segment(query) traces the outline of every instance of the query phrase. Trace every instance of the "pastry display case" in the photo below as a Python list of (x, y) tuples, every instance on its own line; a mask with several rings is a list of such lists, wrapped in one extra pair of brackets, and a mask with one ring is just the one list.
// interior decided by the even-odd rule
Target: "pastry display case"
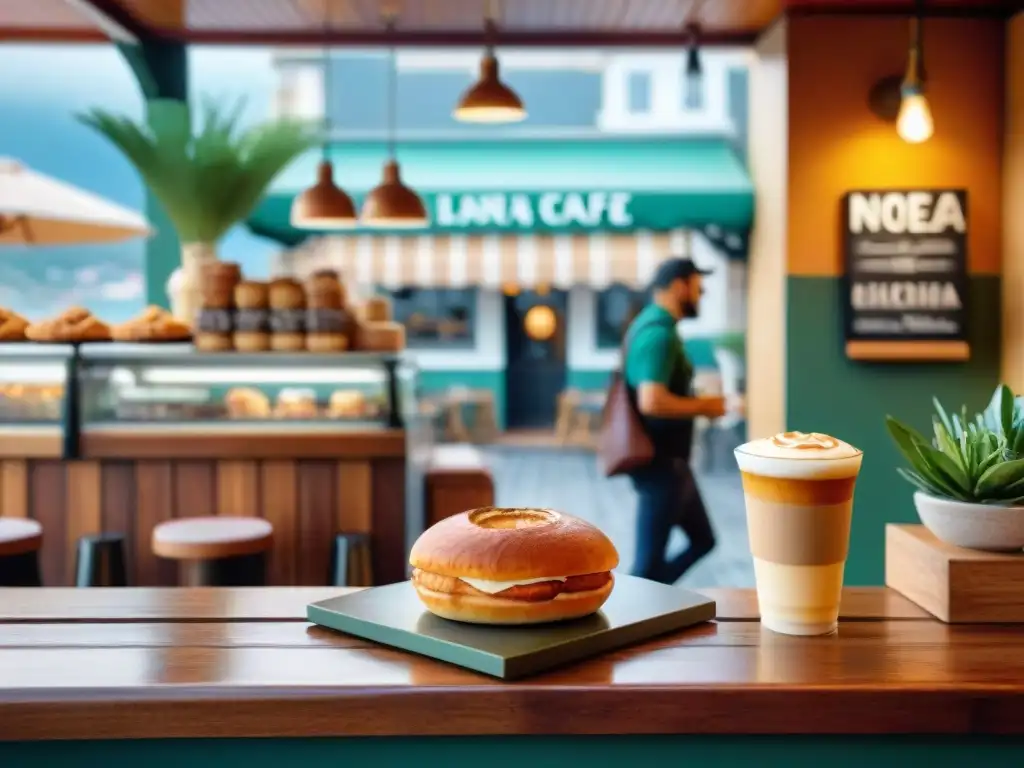
[(0, 343), (0, 425), (3, 429), (14, 428), (59, 427), (61, 422), (71, 348), (59, 345), (46, 346), (21, 343)]
[(195, 354), (191, 345), (148, 345), (110, 344), (82, 346), (78, 366), (82, 430), (88, 431), (110, 426), (122, 430), (135, 425), (194, 428), (206, 426), (220, 430), (259, 424), (261, 431), (278, 426), (289, 431), (334, 431), (346, 429), (402, 428), (410, 406), (401, 401), (414, 395), (415, 372), (410, 364), (397, 355), (370, 353), (319, 355), (304, 353), (249, 354), (237, 352)]

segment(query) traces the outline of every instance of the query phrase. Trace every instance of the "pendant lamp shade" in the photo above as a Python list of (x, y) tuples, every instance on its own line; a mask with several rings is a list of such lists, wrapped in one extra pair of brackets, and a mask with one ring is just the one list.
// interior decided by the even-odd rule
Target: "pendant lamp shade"
[(519, 96), (500, 80), (498, 60), (492, 55), (487, 53), (481, 60), (479, 79), (463, 95), (453, 113), (453, 117), (461, 122), (480, 123), (506, 123), (522, 121), (527, 117), (527, 113)]
[(318, 182), (295, 198), (292, 204), (290, 217), (292, 226), (303, 229), (342, 229), (355, 227), (358, 222), (354, 204), (351, 198), (333, 182), (333, 165), (325, 159), (318, 165)]
[(380, 228), (417, 228), (426, 227), (429, 221), (426, 209), (422, 200), (414, 191), (403, 184), (400, 177), (399, 164), (393, 159), (389, 159), (383, 167), (382, 182), (369, 193), (363, 204), (361, 214), (361, 222), (364, 226)]

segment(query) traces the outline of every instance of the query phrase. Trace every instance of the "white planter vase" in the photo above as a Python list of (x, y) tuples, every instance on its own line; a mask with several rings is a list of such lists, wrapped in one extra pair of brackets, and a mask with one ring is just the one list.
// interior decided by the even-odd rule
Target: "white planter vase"
[(202, 306), (202, 273), (204, 265), (217, 260), (215, 245), (208, 243), (187, 243), (182, 245), (181, 254), (182, 266), (172, 274), (167, 285), (167, 291), (172, 313), (176, 319), (191, 326)]
[(1024, 506), (1007, 507), (965, 502), (935, 497), (919, 491), (914, 494), (915, 505), (919, 516), (926, 528), (942, 541), (956, 546), (993, 552), (1014, 552), (1024, 548)]

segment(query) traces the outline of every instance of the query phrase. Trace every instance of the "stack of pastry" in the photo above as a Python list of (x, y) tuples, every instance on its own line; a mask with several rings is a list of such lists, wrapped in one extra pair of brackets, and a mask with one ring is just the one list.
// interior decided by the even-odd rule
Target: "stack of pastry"
[(362, 392), (355, 390), (335, 390), (330, 397), (327, 412), (328, 416), (334, 418), (352, 418), (364, 415), (365, 409), (365, 398)]
[(405, 348), (405, 329), (403, 325), (392, 321), (391, 304), (387, 298), (378, 296), (369, 298), (364, 303), (362, 309), (362, 317), (358, 327), (357, 342), (359, 350), (381, 352), (397, 352)]
[(218, 261), (205, 265), (202, 274), (202, 306), (197, 317), (194, 341), (196, 348), (203, 351), (225, 351), (233, 348), (233, 339), (235, 295), (235, 288), (241, 281), (241, 271), (239, 265), (235, 263)]
[(57, 317), (49, 320), (29, 324), (25, 330), (26, 338), (33, 341), (70, 343), (96, 341), (109, 341), (111, 337), (111, 328), (82, 307), (72, 307)]
[(229, 418), (236, 419), (265, 418), (269, 416), (271, 411), (269, 400), (261, 391), (252, 388), (240, 387), (228, 391), (224, 400), (228, 413)]
[(274, 410), (274, 417), (281, 419), (311, 419), (319, 416), (315, 391), (309, 389), (295, 388), (287, 388), (281, 390), (277, 398)]
[(29, 324), (25, 318), (10, 310), (0, 308), (0, 342), (21, 341), (27, 340), (25, 332)]
[(191, 330), (187, 325), (176, 320), (170, 312), (157, 306), (149, 306), (144, 311), (134, 318), (124, 323), (114, 326), (111, 330), (112, 338), (117, 341), (136, 342), (171, 341), (185, 341), (191, 336)]
[(277, 351), (303, 351), (306, 347), (306, 296), (303, 287), (292, 278), (281, 278), (273, 281), (269, 287), (269, 303), (270, 349)]
[(268, 304), (269, 300), (269, 290), (266, 283), (254, 281), (241, 281), (234, 288), (234, 300), (236, 308), (233, 339), (235, 349), (244, 352), (265, 351), (270, 349), (269, 316)]
[(352, 334), (353, 326), (352, 320), (346, 310), (346, 293), (337, 272), (330, 270), (321, 270), (311, 276), (306, 287), (307, 308), (306, 327), (306, 349), (312, 352), (337, 352), (346, 350), (349, 346), (349, 339)]

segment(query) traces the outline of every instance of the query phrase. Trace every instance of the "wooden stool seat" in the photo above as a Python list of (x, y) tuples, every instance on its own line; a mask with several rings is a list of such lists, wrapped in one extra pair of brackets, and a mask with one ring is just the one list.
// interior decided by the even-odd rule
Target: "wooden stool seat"
[(18, 555), (37, 551), (41, 548), (43, 530), (41, 525), (33, 519), (23, 518), (0, 517), (0, 557)]
[(273, 536), (273, 526), (263, 518), (246, 517), (216, 516), (178, 519), (161, 523), (154, 528), (152, 539), (152, 552), (161, 557), (179, 560), (212, 560), (265, 553), (270, 547)]

